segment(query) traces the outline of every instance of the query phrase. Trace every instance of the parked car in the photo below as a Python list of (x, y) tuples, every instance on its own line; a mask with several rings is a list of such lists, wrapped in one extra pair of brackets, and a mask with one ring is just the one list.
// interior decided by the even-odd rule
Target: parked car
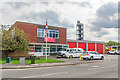
[(104, 59), (104, 55), (102, 54), (97, 53), (99, 52), (91, 51), (86, 51), (88, 52), (83, 52), (83, 55), (82, 53), (81, 58), (84, 60), (88, 60), (88, 59), (92, 60), (95, 59), (99, 59), (103, 60)]
[(60, 52), (59, 50), (56, 56), (57, 57), (62, 57), (62, 58), (67, 56), (65, 56), (66, 50), (67, 49), (62, 49)]
[(58, 57), (59, 56), (67, 58), (70, 58), (71, 55), (72, 58), (76, 57), (80, 57), (80, 55), (85, 51), (81, 48), (67, 48), (67, 49), (63, 51), (59, 51), (58, 53)]
[(107, 54), (116, 55), (114, 54), (120, 55), (120, 51), (114, 49), (112, 50), (107, 52)]
[(65, 58), (66, 57), (65, 53), (57, 53), (56, 57), (59, 58)]
[(81, 48), (70, 48), (66, 50), (65, 57), (70, 58), (71, 55), (72, 58), (76, 57), (80, 57), (80, 55), (85, 51)]

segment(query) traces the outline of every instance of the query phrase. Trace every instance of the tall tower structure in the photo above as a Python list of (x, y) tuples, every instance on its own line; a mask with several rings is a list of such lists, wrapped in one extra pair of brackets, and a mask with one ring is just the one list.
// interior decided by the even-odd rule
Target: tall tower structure
[(77, 21), (76, 30), (76, 40), (84, 40), (84, 27), (82, 23), (79, 22), (81, 21)]

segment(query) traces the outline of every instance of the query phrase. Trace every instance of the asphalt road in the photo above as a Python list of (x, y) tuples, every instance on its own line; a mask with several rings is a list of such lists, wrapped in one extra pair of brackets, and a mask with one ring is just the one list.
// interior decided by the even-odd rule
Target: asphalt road
[(73, 65), (67, 66), (51, 67), (40, 68), (24, 69), (18, 69), (12, 70), (14, 69), (4, 70), (2, 72), (2, 77), (5, 78), (118, 78), (118, 56), (116, 55), (107, 55), (106, 54), (105, 59), (104, 61), (99, 61), (98, 59), (98, 62), (94, 63), (85, 64)]

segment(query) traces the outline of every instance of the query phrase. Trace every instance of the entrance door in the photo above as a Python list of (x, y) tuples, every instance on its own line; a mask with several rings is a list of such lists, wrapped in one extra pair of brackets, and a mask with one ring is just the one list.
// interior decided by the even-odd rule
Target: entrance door
[[(46, 47), (43, 47), (43, 56), (46, 56)], [(47, 56), (51, 55), (50, 54), (50, 49), (51, 48), (47, 47)]]

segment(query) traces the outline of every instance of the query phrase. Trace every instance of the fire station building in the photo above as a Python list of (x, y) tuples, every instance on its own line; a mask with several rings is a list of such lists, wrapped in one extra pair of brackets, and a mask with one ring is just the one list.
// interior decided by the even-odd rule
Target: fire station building
[[(48, 57), (50, 55), (54, 55), (54, 53), (56, 53), (61, 50), (63, 49), (70, 48), (81, 48), (85, 50), (83, 51), (96, 51), (100, 53), (101, 54), (105, 53), (104, 52), (104, 42), (95, 41), (79, 40), (67, 40), (67, 28), (60, 27), (50, 26), (48, 24), (47, 37), (47, 53)], [(46, 38), (44, 37), (45, 35), (45, 26), (47, 25), (33, 24), (34, 23), (19, 22), (17, 21), (13, 26), (18, 28), (24, 30), (24, 31), (28, 36), (30, 38), (30, 42), (29, 45), (31, 49), (31, 53), (30, 51), (29, 54), (33, 54), (37, 56), (45, 56), (46, 50), (45, 52), (46, 48)]]
[(80, 40), (67, 40), (67, 44), (69, 44), (69, 48), (81, 48), (85, 51), (95, 51), (101, 54), (104, 54), (104, 50), (105, 46), (104, 47), (104, 42), (98, 41), (94, 41)]

